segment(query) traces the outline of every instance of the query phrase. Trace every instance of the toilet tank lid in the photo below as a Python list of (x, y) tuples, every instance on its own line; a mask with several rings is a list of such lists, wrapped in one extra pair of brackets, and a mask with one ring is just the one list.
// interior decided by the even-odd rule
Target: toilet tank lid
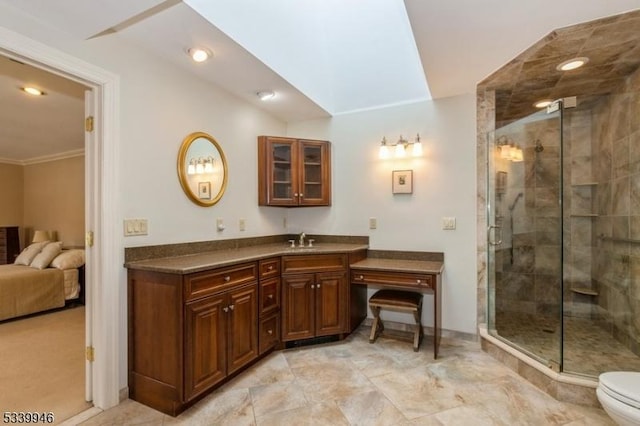
[(640, 372), (626, 371), (617, 371), (615, 372), (610, 372), (602, 373), (599, 377), (600, 384), (620, 395), (625, 397), (638, 403), (640, 402)]

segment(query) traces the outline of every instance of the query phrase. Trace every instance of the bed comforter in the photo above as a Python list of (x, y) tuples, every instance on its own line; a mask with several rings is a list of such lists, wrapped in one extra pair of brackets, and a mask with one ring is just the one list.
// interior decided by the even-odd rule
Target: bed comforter
[(40, 270), (28, 266), (9, 264), (11, 265), (0, 265), (0, 321), (3, 320), (64, 306), (65, 302), (64, 279), (63, 271), (55, 268), (48, 268)]

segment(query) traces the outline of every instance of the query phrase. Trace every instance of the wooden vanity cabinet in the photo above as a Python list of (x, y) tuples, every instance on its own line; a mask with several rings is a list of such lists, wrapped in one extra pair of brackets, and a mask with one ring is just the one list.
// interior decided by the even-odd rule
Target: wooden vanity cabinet
[(323, 254), (313, 255), (282, 256), (282, 341), (290, 341), (346, 333), (348, 328), (349, 287), (347, 279), (347, 256), (343, 254)]
[(266, 136), (258, 136), (258, 181), (259, 205), (292, 207), (307, 206), (331, 206), (331, 150), (330, 142), (324, 141)]
[(131, 398), (165, 413), (175, 416), (212, 389), (230, 375), (240, 370), (259, 356), (258, 337), (258, 262), (251, 262), (185, 275), (130, 269), (128, 273), (129, 373), (129, 389)]
[(272, 349), (279, 347), (280, 343), (280, 319), (281, 289), (280, 266), (280, 256), (268, 259), (259, 260), (259, 323), (258, 327), (259, 331), (259, 350), (260, 356)]

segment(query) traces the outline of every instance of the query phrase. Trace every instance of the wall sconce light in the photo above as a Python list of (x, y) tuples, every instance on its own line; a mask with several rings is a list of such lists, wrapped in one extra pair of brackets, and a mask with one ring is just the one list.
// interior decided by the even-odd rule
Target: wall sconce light
[(498, 138), (496, 144), (500, 154), (500, 158), (509, 160), (513, 162), (523, 162), (523, 152), (521, 148), (517, 145), (512, 142), (509, 142), (508, 138), (504, 135)]
[(423, 152), (419, 134), (417, 134), (415, 140), (412, 142), (407, 140), (400, 136), (397, 142), (390, 144), (387, 142), (386, 137), (382, 139), (379, 150), (379, 159), (386, 159), (390, 158), (390, 147), (394, 147), (394, 158), (403, 158), (407, 156), (407, 151), (411, 150), (411, 156), (416, 157), (422, 156)]
[(190, 175), (210, 173), (214, 173), (214, 157), (209, 156), (205, 158), (202, 157), (190, 159), (188, 165), (187, 170), (187, 174)]

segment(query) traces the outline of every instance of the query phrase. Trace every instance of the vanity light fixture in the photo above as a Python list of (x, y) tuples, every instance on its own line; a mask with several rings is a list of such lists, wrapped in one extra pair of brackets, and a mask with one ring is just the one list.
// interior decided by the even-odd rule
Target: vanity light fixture
[(41, 90), (31, 86), (27, 86), (19, 88), (24, 92), (34, 96), (43, 96), (47, 94)]
[(568, 71), (576, 69), (586, 64), (590, 59), (586, 57), (575, 57), (577, 58), (572, 58), (561, 63), (555, 68), (560, 71)]
[(411, 156), (416, 157), (421, 157), (423, 153), (422, 144), (418, 133), (414, 141), (409, 141), (400, 136), (397, 142), (390, 144), (387, 142), (386, 137), (382, 139), (379, 150), (379, 159), (386, 159), (390, 158), (389, 146), (394, 148), (394, 158), (403, 158), (407, 156), (407, 151), (411, 150)]
[(261, 91), (257, 92), (257, 96), (261, 99), (259, 100), (265, 101), (269, 100), (275, 97), (275, 92), (266, 90), (267, 91)]
[(210, 58), (212, 54), (209, 50), (202, 48), (190, 48), (187, 52), (192, 59), (194, 61), (200, 63), (205, 61)]
[(205, 158), (203, 157), (190, 159), (187, 168), (187, 174), (190, 175), (210, 173), (214, 173), (214, 163), (215, 161), (213, 157), (209, 156)]
[(523, 152), (521, 148), (517, 145), (512, 142), (510, 142), (506, 136), (502, 135), (497, 139), (496, 144), (500, 154), (500, 158), (512, 161), (513, 162), (523, 162)]

